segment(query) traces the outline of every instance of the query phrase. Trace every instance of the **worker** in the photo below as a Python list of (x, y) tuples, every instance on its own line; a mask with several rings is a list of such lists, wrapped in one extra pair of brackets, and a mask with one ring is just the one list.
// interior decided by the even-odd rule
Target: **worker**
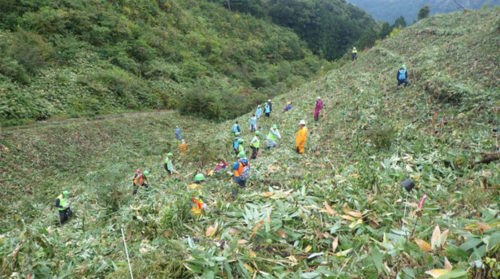
[(268, 151), (271, 147), (276, 147), (277, 145), (277, 139), (281, 139), (281, 136), (278, 129), (276, 124), (274, 124), (271, 128), (267, 137), (267, 147)]
[(318, 95), (316, 102), (315, 110), (314, 115), (315, 122), (316, 121), (320, 120), (319, 119), (319, 114), (323, 107), (323, 103), (320, 97)]
[(177, 125), (176, 128), (174, 130), (175, 135), (176, 139), (181, 140), (182, 140), (181, 131), (181, 130)]
[(404, 84), (404, 87), (407, 87), (409, 83), (408, 80), (408, 73), (405, 64), (403, 64), (400, 68), (397, 73), (398, 87), (402, 84)]
[(186, 155), (185, 154), (187, 150), (187, 144), (184, 139), (182, 139), (181, 144), (179, 146), (182, 155)]
[(257, 119), (255, 113), (250, 119), (250, 130), (251, 132), (255, 132), (257, 129)]
[(289, 102), (288, 102), (286, 106), (285, 106), (283, 111), (285, 112), (291, 110), (293, 106), (291, 101)]
[(357, 60), (358, 55), (357, 57), (357, 51), (356, 47), (353, 47), (352, 52), (352, 60)]
[(238, 121), (237, 120), (233, 126), (233, 132), (236, 136), (236, 133), (241, 133), (241, 132)]
[(55, 207), (57, 207), (59, 212), (60, 222), (60, 226), (64, 223), (72, 216), (72, 212), (70, 208), (68, 199), (69, 193), (66, 189), (57, 198), (56, 200)]
[(188, 186), (187, 188), (188, 192), (194, 192), (190, 201), (191, 207), (190, 209), (194, 216), (200, 216), (203, 210), (206, 210), (207, 207), (205, 203), (203, 202), (202, 197), (202, 185), (200, 185), (206, 181), (206, 180), (205, 176), (203, 174), (200, 173), (196, 174), (194, 179), (195, 183)]
[(225, 170), (228, 164), (227, 162), (220, 158), (217, 160), (218, 162), (215, 168), (214, 169), (210, 169), (206, 171), (206, 175), (209, 177), (210, 177), (219, 173), (223, 170)]
[(260, 133), (259, 131), (255, 131), (255, 135), (251, 141), (250, 144), (250, 148), (251, 146), (252, 152), (251, 159), (255, 159), (257, 158), (260, 145), (260, 138), (259, 140)]
[(174, 173), (173, 163), (172, 156), (173, 158), (173, 154), (169, 152), (166, 157), (164, 163), (164, 167), (168, 174), (171, 175)]
[(264, 112), (266, 117), (270, 117), (270, 113), (272, 112), (272, 104), (270, 98), (266, 104), (265, 104), (264, 108)]
[(300, 128), (299, 129), (296, 135), (296, 142), (295, 140), (296, 149), (299, 154), (303, 154), (304, 152), (304, 148), (306, 144), (307, 136), (308, 129), (305, 127), (306, 123), (305, 120), (301, 120), (299, 123)]
[(239, 138), (238, 141), (239, 142), (238, 149), (238, 155), (241, 152), (245, 152), (243, 142), (244, 144), (244, 140), (243, 138)]
[(149, 185), (148, 186), (147, 176), (149, 173), (148, 171), (144, 171), (143, 173), (138, 169), (135, 174), (134, 176), (133, 183), (133, 195), (135, 195), (136, 194), (139, 187), (146, 187), (146, 189)]
[[(247, 159), (246, 160), (246, 156), (245, 152), (240, 152), (238, 155), (238, 161), (233, 165), (234, 175), (234, 180), (238, 185), (240, 188), (244, 188), (246, 185), (246, 183), (250, 176), (250, 165)], [(238, 193), (238, 189), (234, 189), (232, 193), (233, 200), (234, 199), (235, 199)]]
[(262, 109), (260, 105), (258, 105), (256, 111), (255, 115), (257, 119), (261, 119), (260, 118), (262, 114)]
[(238, 149), (239, 151), (239, 139), (240, 139), (239, 137), (240, 133), (238, 132), (236, 133), (235, 134), (235, 138), (232, 145), (233, 149), (235, 153), (236, 156), (239, 152)]

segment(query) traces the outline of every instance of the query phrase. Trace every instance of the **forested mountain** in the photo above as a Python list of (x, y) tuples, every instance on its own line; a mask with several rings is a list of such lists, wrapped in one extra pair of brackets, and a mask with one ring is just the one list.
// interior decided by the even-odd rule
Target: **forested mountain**
[(229, 9), (252, 14), (252, 15), (263, 18), (268, 18), (278, 25), (291, 28), (307, 43), (309, 47), (314, 53), (330, 60), (341, 57), (348, 49), (355, 45), (361, 48), (372, 45), (377, 38), (378, 34), (378, 29), (374, 20), (366, 13), (362, 10), (342, 0), (229, 0), (211, 0), (219, 3)]
[(448, 13), (454, 11), (460, 10), (461, 8), (456, 2), (468, 9), (478, 9), (488, 3), (492, 6), (495, 5), (500, 5), (500, 0), (419, 0), (346, 0), (349, 2), (357, 6), (371, 14), (376, 19), (393, 23), (398, 17), (403, 16), (406, 20), (406, 22), (410, 24), (417, 19), (417, 14), (420, 8), (426, 5), (430, 6), (431, 15), (438, 13)]
[(180, 108), (182, 112), (191, 113), (214, 119), (230, 118), (245, 112), (255, 104), (304, 82), (328, 63), (314, 56), (301, 39), (290, 30), (246, 14), (234, 13), (217, 4), (208, 1), (182, 0), (81, 1), (63, 0), (2, 0), (0, 4), (0, 120), (3, 124), (14, 124), (29, 120), (42, 120), (53, 116), (72, 117), (126, 111), (172, 108)]

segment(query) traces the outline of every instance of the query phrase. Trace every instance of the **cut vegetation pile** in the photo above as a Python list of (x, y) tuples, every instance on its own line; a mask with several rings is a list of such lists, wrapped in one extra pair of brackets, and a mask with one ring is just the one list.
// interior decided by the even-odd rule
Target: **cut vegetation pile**
[[(491, 130), (499, 126), (499, 78), (500, 12), (496, 9), (437, 16), (423, 20), (361, 55), (358, 60), (330, 73), (322, 79), (305, 85), (273, 100), (274, 111), (270, 119), (261, 119), (259, 126), (265, 135), (272, 124), (277, 124), (283, 137), (277, 150), (261, 151), (261, 157), (252, 161), (252, 177), (235, 202), (230, 197), (234, 184), (225, 173), (210, 179), (203, 188), (207, 211), (198, 219), (189, 213), (189, 194), (185, 190), (196, 172), (214, 167), (216, 158), (223, 157), (232, 164), (230, 122), (220, 124), (169, 114), (73, 123), (26, 129), (11, 129), (2, 132), (0, 143), (2, 195), (0, 241), (0, 269), (6, 277), (25, 278), (28, 273), (40, 279), (49, 276), (126, 278), (129, 273), (120, 230), (123, 226), (135, 277), (157, 278), (326, 278), (494, 278), (499, 276), (500, 221), (500, 161), (480, 163), (484, 154), (496, 154), (498, 135)], [(57, 227), (57, 213), (53, 206), (55, 198), (64, 189), (70, 190), (71, 207), (77, 216), (62, 227)], [(294, 153), (294, 135), (300, 119), (307, 119), (310, 131), (304, 157)], [(150, 171), (150, 187), (132, 196), (132, 176), (136, 168)], [(167, 151), (174, 151), (176, 168), (183, 175), (167, 178), (161, 165)], [(410, 87), (396, 89), (396, 70), (404, 62), (409, 70)], [(187, 154), (181, 157), (172, 129), (180, 125), (189, 145)], [(319, 123), (312, 122), (314, 102), (318, 95), (323, 98), (325, 106)], [(251, 139), (247, 115), (239, 118), (246, 143)], [(417, 185), (407, 196), (400, 183), (408, 177)], [(281, 112), (282, 108), (289, 99), (295, 104), (291, 111)], [(421, 208), (417, 205), (425, 194), (427, 198)]]

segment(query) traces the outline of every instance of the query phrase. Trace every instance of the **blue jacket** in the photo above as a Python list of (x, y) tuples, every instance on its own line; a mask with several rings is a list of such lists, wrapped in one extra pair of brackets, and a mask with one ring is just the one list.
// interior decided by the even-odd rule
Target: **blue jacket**
[(179, 140), (182, 140), (181, 132), (180, 128), (175, 128), (174, 130), (176, 138)]
[(256, 117), (251, 117), (250, 120), (250, 124), (255, 126), (257, 121)]
[[(248, 164), (248, 160), (245, 158), (241, 158), (243, 159), (239, 159), (233, 166), (232, 169), (236, 171), (239, 167), (240, 160), (244, 165), (247, 165)], [(241, 181), (240, 177), (234, 177), (235, 181)]]
[(239, 144), (239, 138), (236, 138), (233, 143), (233, 148), (234, 150), (238, 150)]
[(262, 113), (262, 110), (259, 106), (256, 110), (256, 114), (255, 112), (257, 118), (261, 118), (260, 117)]
[(271, 110), (270, 106), (266, 103), (265, 107), (264, 108), (264, 112), (266, 113), (270, 113), (271, 111)]
[(240, 128), (238, 124), (234, 124), (233, 127), (233, 131), (234, 133), (239, 132), (240, 132)]
[(397, 78), (398, 82), (400, 80), (406, 80), (408, 75), (408, 74), (407, 70), (406, 70), (402, 68), (400, 68), (397, 73)]

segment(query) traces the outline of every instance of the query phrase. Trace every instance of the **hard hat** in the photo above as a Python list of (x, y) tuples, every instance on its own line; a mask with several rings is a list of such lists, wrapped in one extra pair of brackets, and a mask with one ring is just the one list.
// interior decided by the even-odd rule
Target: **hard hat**
[(259, 136), (257, 135), (260, 135), (260, 131), (256, 131), (255, 134), (255, 135)]
[(238, 140), (239, 143), (243, 143), (244, 141), (245, 140), (241, 138), (239, 139)]
[(173, 155), (170, 151), (167, 155), (167, 157), (172, 157)]
[(235, 136), (239, 136), (240, 134), (240, 132), (235, 132)]
[(319, 97), (318, 95), (317, 99), (321, 99), (320, 95)]
[(67, 197), (69, 194), (70, 193), (66, 190), (63, 191), (63, 196)]
[(356, 49), (356, 47), (353, 47), (353, 49)]
[(304, 120), (300, 120), (299, 125), (306, 125), (306, 121)]
[(271, 99), (268, 99), (268, 102), (271, 102)]
[(245, 158), (246, 156), (245, 152), (241, 151), (238, 155), (238, 158)]
[(146, 177), (149, 173), (148, 171), (144, 171), (143, 173)]
[(142, 172), (140, 171), (142, 170), (138, 169), (136, 170), (136, 174), (138, 174)]
[(202, 173), (199, 173), (195, 175), (195, 178), (194, 178), (196, 182), (205, 181), (206, 178), (205, 177)]
[(273, 124), (272, 127), (273, 129), (277, 129), (277, 125), (275, 124)]
[(405, 64), (402, 64), (401, 68), (405, 69), (406, 71), (406, 67)]

